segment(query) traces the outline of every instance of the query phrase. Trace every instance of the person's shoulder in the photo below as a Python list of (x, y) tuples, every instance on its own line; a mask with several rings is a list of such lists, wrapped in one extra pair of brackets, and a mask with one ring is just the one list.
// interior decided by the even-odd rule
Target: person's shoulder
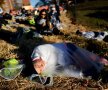
[(51, 44), (41, 44), (43, 45), (38, 45), (35, 49), (35, 51), (43, 52), (50, 51), (54, 49), (54, 46)]
[(47, 47), (52, 46), (52, 44), (40, 44), (42, 45), (38, 45), (37, 48), (42, 48), (44, 47), (49, 48)]
[(44, 47), (48, 49), (51, 47), (55, 47), (65, 45), (65, 43), (50, 43), (46, 44), (38, 45), (37, 48), (43, 48)]

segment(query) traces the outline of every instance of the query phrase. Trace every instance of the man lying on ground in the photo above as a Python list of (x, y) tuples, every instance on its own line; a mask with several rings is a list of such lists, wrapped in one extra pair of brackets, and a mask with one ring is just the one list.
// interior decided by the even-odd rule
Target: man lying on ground
[(1, 29), (0, 32), (0, 39), (4, 40), (10, 43), (14, 43), (19, 40), (20, 37), (22, 36), (23, 32), (22, 30), (19, 30), (15, 32), (11, 32), (6, 30)]
[(103, 39), (108, 36), (108, 32), (104, 31), (102, 32), (90, 31), (86, 32), (86, 31), (77, 30), (76, 33), (78, 35), (80, 35), (88, 39), (95, 39), (99, 41), (105, 40)]
[(45, 75), (53, 75), (68, 76), (73, 77), (80, 78), (88, 76), (92, 76), (93, 78), (97, 78), (102, 69), (103, 69), (104, 65), (108, 65), (108, 61), (104, 58), (100, 57), (93, 53), (79, 47), (71, 43), (56, 43), (52, 44), (46, 44), (37, 46), (34, 50), (31, 56), (34, 68), (38, 74)]

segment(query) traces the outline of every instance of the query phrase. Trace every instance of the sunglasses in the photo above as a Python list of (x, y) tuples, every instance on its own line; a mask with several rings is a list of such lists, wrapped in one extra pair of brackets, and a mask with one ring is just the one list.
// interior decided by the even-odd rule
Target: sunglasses
[(47, 15), (45, 14), (40, 14), (43, 15)]
[(37, 82), (44, 85), (51, 86), (53, 85), (53, 79), (50, 75), (50, 77), (43, 76), (36, 74), (32, 74), (30, 78), (31, 81), (36, 82)]

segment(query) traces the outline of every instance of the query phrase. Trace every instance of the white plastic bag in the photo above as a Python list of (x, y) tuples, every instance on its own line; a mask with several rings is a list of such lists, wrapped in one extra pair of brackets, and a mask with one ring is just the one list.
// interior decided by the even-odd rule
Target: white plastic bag
[(25, 65), (22, 64), (20, 65), (18, 65), (14, 67), (8, 67), (10, 68), (6, 67), (8, 68), (2, 68), (0, 71), (0, 76), (8, 80), (12, 80), (15, 79), (19, 74), (20, 76), (21, 71), (23, 70), (23, 66)]

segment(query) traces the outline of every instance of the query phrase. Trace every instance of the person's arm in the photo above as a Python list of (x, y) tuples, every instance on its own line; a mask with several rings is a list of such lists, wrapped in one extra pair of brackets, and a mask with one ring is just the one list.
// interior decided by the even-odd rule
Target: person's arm
[(44, 19), (40, 19), (37, 21), (38, 25), (40, 25), (42, 27), (46, 26), (46, 20)]
[(106, 66), (108, 66), (108, 60), (102, 57), (101, 56), (99, 62)]
[(46, 22), (43, 22), (42, 25), (42, 27), (46, 26)]
[(49, 21), (48, 20), (48, 24), (50, 31), (53, 27), (53, 26), (51, 22)]

